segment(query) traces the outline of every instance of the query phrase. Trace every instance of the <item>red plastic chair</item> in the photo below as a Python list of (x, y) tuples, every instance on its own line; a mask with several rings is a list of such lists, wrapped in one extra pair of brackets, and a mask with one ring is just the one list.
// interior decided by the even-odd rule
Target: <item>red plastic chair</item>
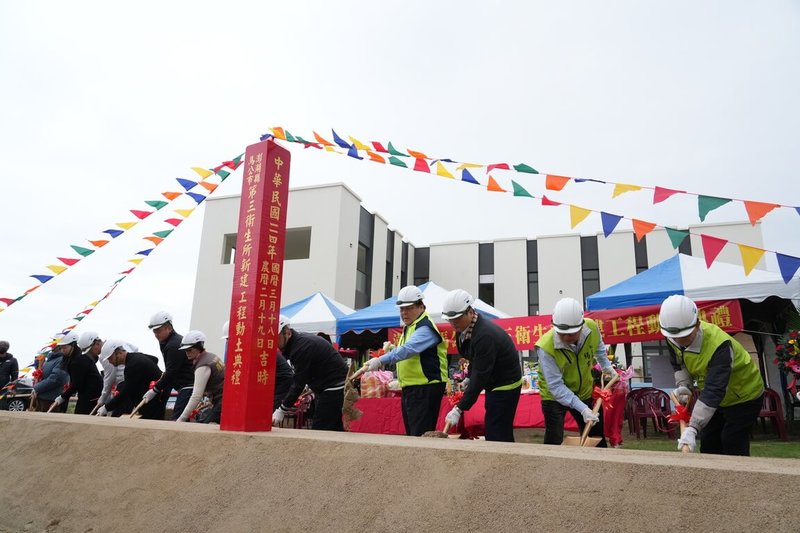
[(647, 388), (649, 389), (638, 389), (632, 398), (632, 405), (630, 413), (637, 439), (640, 439), (640, 431), (644, 438), (647, 438), (647, 432), (648, 420), (652, 419), (655, 431), (665, 433), (671, 438), (676, 438), (677, 431), (675, 427), (669, 424), (668, 419), (672, 411), (669, 395), (665, 392), (659, 389)]
[(769, 419), (772, 427), (777, 433), (781, 440), (788, 440), (788, 436), (786, 430), (784, 417), (784, 413), (779, 393), (770, 388), (766, 388), (764, 393), (762, 407), (758, 417), (761, 421), (762, 427), (765, 433), (767, 432), (766, 427), (766, 420)]

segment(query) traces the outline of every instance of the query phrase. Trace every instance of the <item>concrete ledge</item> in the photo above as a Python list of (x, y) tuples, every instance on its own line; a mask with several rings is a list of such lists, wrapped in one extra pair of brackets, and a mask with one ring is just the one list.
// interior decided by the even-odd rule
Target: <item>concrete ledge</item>
[(791, 491), (800, 485), (800, 460), (688, 456), (678, 454), (577, 448), (290, 430), (248, 434), (220, 432), (216, 426), (56, 414), (0, 412), (0, 458), (4, 481), (0, 496), (0, 531), (244, 531), (440, 531), (448, 529), (476, 531), (706, 531), (796, 530)]

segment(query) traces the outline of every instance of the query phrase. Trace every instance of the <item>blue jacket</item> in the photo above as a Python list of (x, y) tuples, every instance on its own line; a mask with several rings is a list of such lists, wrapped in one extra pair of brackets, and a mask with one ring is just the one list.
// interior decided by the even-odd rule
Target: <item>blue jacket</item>
[(61, 353), (51, 352), (45, 362), (42, 369), (43, 377), (34, 387), (35, 392), (40, 399), (48, 401), (54, 401), (56, 397), (62, 394), (70, 380), (69, 374), (62, 366), (63, 358)]

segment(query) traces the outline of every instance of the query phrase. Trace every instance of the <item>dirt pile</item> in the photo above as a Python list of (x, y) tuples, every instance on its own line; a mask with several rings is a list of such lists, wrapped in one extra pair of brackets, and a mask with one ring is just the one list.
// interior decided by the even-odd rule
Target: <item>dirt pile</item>
[(483, 531), (698, 531), (795, 530), (797, 523), (785, 489), (800, 486), (800, 461), (739, 458), (545, 446), (289, 430), (260, 434), (227, 433), (210, 426), (124, 419), (104, 419), (67, 415), (1, 412), (0, 417), (0, 457), (4, 481), (0, 496), (0, 531), (148, 531), (437, 531), (450, 530)]

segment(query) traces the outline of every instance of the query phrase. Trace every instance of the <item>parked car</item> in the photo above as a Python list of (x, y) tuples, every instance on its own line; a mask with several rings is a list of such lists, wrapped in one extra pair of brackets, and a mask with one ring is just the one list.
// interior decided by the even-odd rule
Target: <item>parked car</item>
[(26, 411), (30, 404), (33, 387), (28, 380), (19, 379), (9, 383), (0, 390), (0, 409), (11, 411)]

